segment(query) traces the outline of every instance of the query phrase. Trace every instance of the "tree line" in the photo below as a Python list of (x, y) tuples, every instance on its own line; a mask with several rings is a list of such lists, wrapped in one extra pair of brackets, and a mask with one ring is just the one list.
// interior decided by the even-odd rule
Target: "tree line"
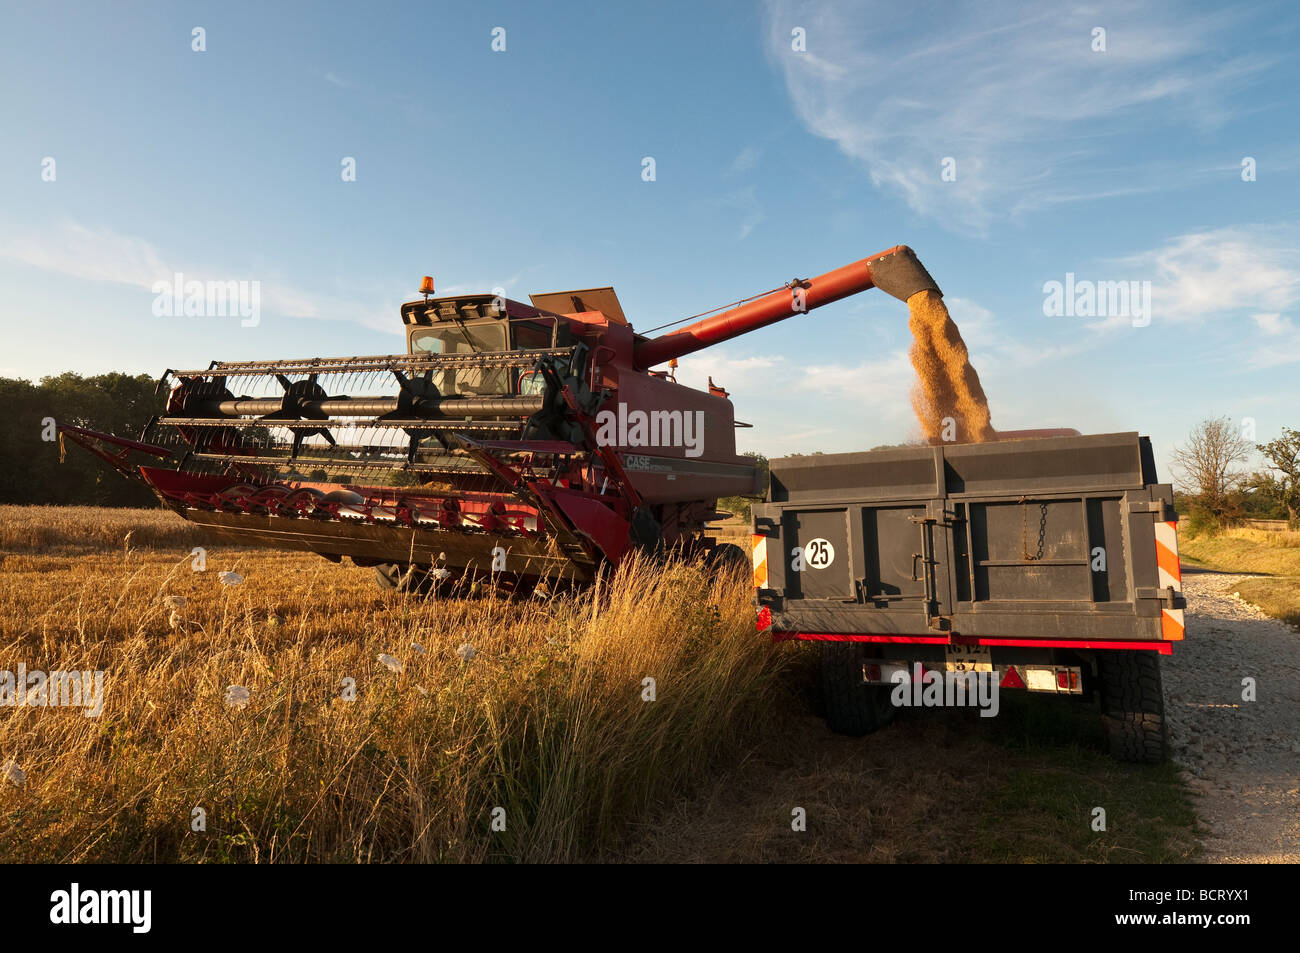
[[(1279, 436), (1260, 444), (1248, 439), (1242, 428), (1228, 417), (1205, 419), (1192, 430), (1186, 443), (1174, 447), (1171, 455), (1186, 489), (1181, 495), (1193, 530), (1218, 528), (1246, 518), (1287, 520), (1291, 529), (1300, 525), (1300, 432), (1283, 426)], [(1263, 465), (1261, 469), (1249, 470), (1244, 466), (1253, 451), (1259, 451)]]
[(157, 502), (153, 494), (137, 483), (129, 480), (80, 447), (69, 445), (63, 462), (52, 422), (64, 423), (137, 439), (150, 420), (164, 410), (165, 395), (154, 395), (155, 381), (147, 376), (112, 373), (86, 377), (71, 372), (43, 378), (38, 382), (0, 377), (0, 499), (1, 504), (78, 504), (108, 506), (149, 506)]

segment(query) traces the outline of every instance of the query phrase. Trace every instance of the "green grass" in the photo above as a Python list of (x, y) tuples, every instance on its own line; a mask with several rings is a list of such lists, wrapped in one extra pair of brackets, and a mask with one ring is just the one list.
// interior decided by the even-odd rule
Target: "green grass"
[[(1176, 766), (1170, 763), (1153, 766), (1118, 763), (1106, 754), (1096, 705), (1071, 699), (1008, 693), (1001, 696), (1003, 728), (995, 737), (1006, 752), (1001, 782), (983, 803), (971, 806), (977, 818), (966, 844), (964, 860), (974, 862), (1037, 863), (1184, 863), (1196, 856), (1196, 815)], [(1095, 808), (1105, 809), (1105, 831), (1093, 830)]]

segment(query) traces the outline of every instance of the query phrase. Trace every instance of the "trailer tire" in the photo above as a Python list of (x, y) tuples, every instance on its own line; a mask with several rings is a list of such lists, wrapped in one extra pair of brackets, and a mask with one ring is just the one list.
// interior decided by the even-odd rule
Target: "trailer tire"
[(1153, 764), (1163, 762), (1167, 756), (1167, 725), (1164, 715), (1164, 703), (1159, 656), (1153, 651), (1127, 651), (1114, 650), (1099, 653), (1098, 664), (1102, 714), (1111, 756), (1122, 761)]
[(893, 721), (896, 711), (892, 703), (890, 686), (864, 685), (862, 666), (866, 656), (864, 647), (856, 642), (821, 642), (821, 682), (823, 699), (828, 727), (838, 734), (860, 737), (884, 727)]

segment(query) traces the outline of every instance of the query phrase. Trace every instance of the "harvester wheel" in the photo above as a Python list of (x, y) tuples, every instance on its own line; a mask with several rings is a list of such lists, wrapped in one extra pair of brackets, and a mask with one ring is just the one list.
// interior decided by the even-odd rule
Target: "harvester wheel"
[(433, 570), (396, 564), (385, 563), (374, 566), (376, 582), (382, 589), (408, 592), (419, 595), (445, 595), (453, 593), (461, 594), (456, 588), (458, 577), (443, 569)]
[(381, 589), (392, 590), (401, 589), (404, 571), (403, 567), (396, 564), (382, 563), (374, 566), (374, 572), (377, 584)]
[(893, 721), (895, 715), (890, 686), (864, 685), (863, 664), (866, 658), (866, 649), (859, 642), (821, 642), (821, 685), (828, 726), (836, 733), (859, 737), (884, 727)]
[(740, 546), (728, 543), (715, 546), (707, 554), (705, 558), (705, 564), (714, 576), (721, 576), (731, 574), (749, 573), (751, 566), (751, 559)]
[(1118, 760), (1141, 763), (1160, 763), (1167, 757), (1167, 726), (1164, 716), (1164, 702), (1158, 655), (1154, 652), (1113, 650), (1099, 653), (1098, 664), (1102, 713), (1111, 755)]

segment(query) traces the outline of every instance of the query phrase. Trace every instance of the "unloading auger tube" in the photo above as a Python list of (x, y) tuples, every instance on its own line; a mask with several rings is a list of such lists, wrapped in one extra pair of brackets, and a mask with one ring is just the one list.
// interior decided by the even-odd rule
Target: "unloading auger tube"
[[(800, 280), (656, 339), (635, 334), (609, 288), (541, 296), (573, 310), (553, 310), (487, 295), (462, 295), (408, 302), (401, 310), (409, 354), (288, 361), (213, 362), (208, 368), (166, 371), (158, 386), (168, 394), (165, 410), (136, 441), (63, 424), (61, 434), (146, 486), (170, 509), (224, 538), (247, 544), (303, 550), (378, 568), (381, 580), (448, 584), (478, 574), (509, 582), (590, 581), (603, 563), (617, 565), (631, 550), (676, 547), (708, 554), (725, 566), (744, 557), (734, 546), (719, 546), (705, 533), (719, 497), (758, 491), (754, 462), (735, 451), (733, 407), (721, 387), (697, 392), (651, 367), (876, 286), (905, 301), (919, 290), (938, 288), (909, 248), (900, 246), (810, 279)], [(602, 438), (601, 412), (616, 410), (623, 421), (638, 413), (661, 415), (682, 441), (648, 447), (619, 431), (617, 439)], [(686, 421), (703, 422), (689, 445)], [(137, 466), (134, 454), (152, 458)]]

